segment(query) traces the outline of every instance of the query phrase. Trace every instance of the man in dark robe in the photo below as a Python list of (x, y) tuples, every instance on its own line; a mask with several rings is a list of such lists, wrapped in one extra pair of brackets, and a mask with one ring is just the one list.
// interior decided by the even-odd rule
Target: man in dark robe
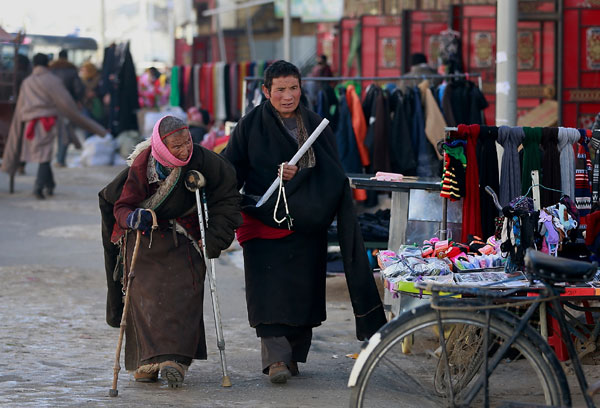
[[(107, 323), (115, 328), (119, 326), (123, 309), (122, 289), (129, 284), (130, 303), (126, 329), (125, 366), (127, 370), (134, 370), (135, 381), (156, 381), (159, 373), (173, 387), (178, 387), (183, 381), (185, 371), (194, 359), (207, 359), (203, 318), (203, 293), (206, 268), (201, 250), (199, 222), (195, 194), (186, 189), (184, 182), (187, 171), (196, 170), (204, 175), (209, 220), (206, 232), (206, 244), (208, 256), (215, 259), (234, 239), (234, 231), (242, 222), (239, 210), (240, 197), (233, 167), (222, 157), (197, 145), (193, 145), (188, 128), (181, 120), (167, 115), (156, 123), (151, 140), (140, 143), (130, 158), (130, 167), (122, 172), (99, 193), (102, 216), (102, 230), (108, 288), (107, 307)], [(143, 231), (133, 277), (127, 280), (132, 259), (136, 234), (132, 230)], [(153, 209), (158, 219), (159, 230), (151, 231), (152, 217), (146, 209)]]
[[(349, 184), (338, 157), (333, 133), (328, 126), (295, 166), (286, 164), (321, 121), (321, 117), (300, 105), (300, 74), (296, 66), (284, 61), (277, 61), (266, 69), (263, 92), (267, 100), (244, 116), (234, 129), (224, 154), (236, 168), (239, 188), (244, 188), (242, 207), (243, 224), (238, 230), (238, 240), (243, 247), (248, 315), (250, 324), (261, 339), (262, 368), (273, 383), (284, 383), (293, 375), (298, 375), (298, 362), (305, 362), (311, 343), (313, 329), (326, 319), (325, 290), (327, 244), (327, 229), (337, 215), (339, 238), (347, 281), (356, 320), (356, 333), (360, 340), (367, 339), (386, 322), (381, 302), (367, 258), (353, 206)], [(278, 198), (277, 191), (262, 207), (256, 207), (256, 203), (280, 172), (285, 186), (284, 197)], [(273, 215), (277, 201), (281, 204)]]

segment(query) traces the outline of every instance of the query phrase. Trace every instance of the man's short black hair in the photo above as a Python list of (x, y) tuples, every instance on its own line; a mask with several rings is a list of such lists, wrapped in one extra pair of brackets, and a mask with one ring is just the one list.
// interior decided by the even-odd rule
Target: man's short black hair
[(63, 59), (68, 59), (68, 53), (66, 49), (61, 49), (58, 55), (58, 58)]
[(424, 53), (414, 53), (412, 54), (411, 55), (411, 66), (418, 65), (423, 63), (427, 63), (427, 59)]
[(48, 66), (49, 60), (48, 56), (42, 53), (38, 53), (34, 55), (33, 60), (33, 66)]
[(320, 54), (320, 59), (321, 63), (327, 63), (327, 56), (323, 54), (321, 56)]
[(299, 69), (293, 64), (283, 60), (279, 60), (268, 66), (264, 73), (264, 85), (270, 93), (272, 83), (274, 78), (277, 78), (291, 76), (296, 77), (301, 85), (301, 75)]

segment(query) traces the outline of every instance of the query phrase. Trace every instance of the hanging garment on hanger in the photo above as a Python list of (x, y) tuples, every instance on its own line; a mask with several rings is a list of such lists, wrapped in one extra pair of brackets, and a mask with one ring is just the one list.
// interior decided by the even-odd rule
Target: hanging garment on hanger
[(337, 130), (335, 134), (336, 138), (339, 156), (343, 167), (346, 173), (362, 173), (363, 169), (356, 140), (352, 126), (351, 116), (346, 97), (343, 93), (340, 95), (339, 108), (339, 121)]
[(496, 141), (498, 137), (498, 127), (481, 126), (477, 144), (477, 155), (479, 175), (481, 214), (481, 221), (483, 236), (486, 239), (495, 234), (495, 219), (498, 214), (498, 210), (495, 205), (491, 196), (485, 190), (486, 185), (492, 188), (494, 192), (499, 193), (499, 185), (498, 162), (496, 146)]
[(356, 139), (358, 149), (363, 166), (367, 167), (371, 162), (369, 152), (365, 144), (366, 133), (367, 131), (367, 126), (361, 103), (353, 85), (349, 85), (346, 89), (346, 98), (350, 112), (352, 123), (352, 125)]
[(199, 107), (200, 105), (200, 77), (199, 79), (200, 71), (200, 64), (194, 64), (192, 70), (193, 93), (194, 95), (193, 106), (195, 107)]
[(390, 153), (389, 138), (390, 140), (389, 129), (390, 122), (389, 101), (387, 92), (380, 89), (376, 97), (375, 112), (375, 122), (370, 126), (373, 126), (374, 143), (373, 148), (373, 167), (374, 171), (391, 172)]
[(458, 133), (467, 138), (466, 153), (467, 162), (466, 175), (466, 195), (463, 204), (463, 212), (461, 242), (467, 242), (468, 235), (482, 236), (480, 204), (479, 179), (479, 174), (476, 151), (476, 147), (480, 129), (479, 125), (476, 124), (472, 125), (458, 125)]
[(447, 82), (442, 98), (442, 110), (448, 127), (455, 127), (461, 122), (457, 122), (457, 121), (453, 113), (452, 103), (452, 99), (453, 87)]
[[(246, 62), (241, 62), (239, 66), (240, 71), (239, 76), (239, 84), (240, 96), (239, 94), (240, 102), (240, 107), (241, 111), (249, 104), (246, 102), (247, 98), (247, 92), (245, 95), (243, 91), (244, 89), (243, 83), (246, 82), (247, 86), (248, 84), (244, 78), (248, 76), (247, 73), (247, 66)], [(247, 114), (248, 110), (246, 110)]]
[(393, 172), (411, 176), (416, 175), (417, 162), (410, 137), (410, 127), (409, 123), (410, 113), (410, 108), (405, 100), (403, 92), (398, 89), (395, 90), (390, 98), (390, 109), (393, 113), (393, 120), (391, 125), (390, 142), (390, 161)]
[(187, 111), (190, 107), (194, 106), (194, 87), (193, 66), (185, 66), (185, 77), (186, 79), (184, 83), (185, 91), (184, 106), (184, 110)]
[(513, 199), (521, 194), (521, 179), (522, 175), (518, 149), (519, 145), (523, 142), (525, 135), (521, 127), (500, 126), (498, 130), (498, 143), (504, 148), (501, 165), (501, 170), (500, 191), (499, 198), (501, 206), (506, 206)]
[[(375, 114), (377, 103), (377, 97), (381, 90), (380, 88), (371, 83), (364, 89), (364, 97), (361, 104), (366, 126), (365, 145), (368, 150), (371, 163), (373, 163), (374, 147), (374, 139), (375, 141), (374, 132)], [(371, 169), (375, 172), (378, 170)]]
[(224, 98), (225, 120), (231, 120), (231, 97), (230, 92), (231, 88), (230, 75), (230, 64), (224, 64), (223, 71)]
[[(560, 192), (562, 186), (561, 181), (560, 156), (558, 148), (558, 129), (547, 127), (542, 129), (541, 145), (543, 150), (542, 165), (541, 184), (550, 189), (542, 188), (540, 192), (541, 207), (546, 207), (554, 204), (558, 202), (561, 196)], [(555, 191), (549, 189), (560, 190)]]
[(468, 118), (469, 124), (484, 124), (484, 117), (482, 111), (488, 107), (489, 105), (484, 95), (478, 87), (471, 81), (466, 81), (468, 92), (467, 92), (469, 104), (469, 111)]
[(337, 129), (339, 118), (339, 107), (338, 109), (339, 102), (334, 89), (328, 84), (323, 84), (322, 88), (318, 91), (317, 98), (317, 107), (316, 112), (320, 114), (323, 118), (327, 118), (329, 121), (329, 125), (335, 133)]
[(413, 134), (418, 146), (416, 150), (417, 156), (417, 176), (422, 177), (439, 177), (441, 171), (440, 164), (434, 149), (430, 142), (428, 143), (425, 132), (425, 126), (423, 108), (420, 96), (420, 91), (417, 87), (413, 87), (412, 92), (414, 96), (413, 111), (414, 113), (412, 127)]
[(563, 193), (572, 198), (575, 196), (575, 157), (573, 147), (572, 145), (581, 139), (578, 129), (560, 127), (558, 131), (558, 148), (560, 152), (560, 160), (561, 182)]
[(232, 63), (229, 65), (230, 97), (230, 110), (231, 116), (230, 120), (237, 122), (240, 117), (240, 109), (241, 107), (239, 103), (240, 98), (239, 97), (240, 88), (239, 87), (239, 63)]
[(521, 187), (521, 195), (525, 195), (528, 191), (532, 184), (531, 173), (534, 170), (541, 171), (541, 156), (540, 152), (541, 132), (541, 128), (537, 127), (523, 127), (523, 132), (525, 133), (525, 137), (522, 143), (523, 145), (523, 163)]
[(178, 84), (180, 97), (179, 100), (179, 107), (185, 110), (186, 87), (186, 81), (185, 76), (186, 78), (186, 73), (185, 66), (181, 65), (179, 67), (179, 82)]
[(179, 84), (179, 66), (174, 65), (171, 69), (171, 91), (169, 101), (170, 106), (179, 106), (179, 100), (180, 98), (178, 82)]
[(427, 139), (433, 147), (438, 160), (442, 160), (442, 156), (437, 148), (439, 142), (443, 140), (444, 136), (444, 130), (447, 125), (441, 112), (429, 87), (429, 81), (426, 80), (421, 82), (418, 86), (421, 92), (421, 98), (424, 108), (425, 132)]

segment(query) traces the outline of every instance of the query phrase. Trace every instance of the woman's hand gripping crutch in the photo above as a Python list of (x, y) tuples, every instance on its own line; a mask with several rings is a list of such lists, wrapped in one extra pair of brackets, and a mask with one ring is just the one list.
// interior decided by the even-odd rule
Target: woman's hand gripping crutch
[[(120, 331), (115, 356), (115, 361), (113, 369), (113, 380), (112, 387), (109, 391), (109, 396), (114, 397), (118, 396), (117, 381), (118, 383), (118, 375), (120, 371), (120, 357), (122, 346), (123, 337), (127, 323), (127, 317), (129, 305), (130, 293), (130, 289), (134, 276), (134, 270), (139, 250), (141, 235), (141, 230), (137, 228), (136, 235), (136, 239), (134, 249), (130, 266), (128, 271), (124, 269), (124, 282), (126, 289), (123, 309), (120, 326)], [(151, 214), (152, 220), (151, 231), (155, 230), (158, 226), (156, 216), (153, 210), (149, 209), (145, 209), (141, 211), (147, 211)]]
[(199, 172), (195, 170), (189, 170), (186, 175), (185, 185), (187, 189), (195, 193), (197, 205), (202, 244), (203, 255), (206, 263), (206, 267), (212, 301), (217, 339), (217, 344), (220, 354), (223, 377), (222, 382), (222, 387), (231, 387), (231, 382), (227, 372), (227, 368), (225, 354), (225, 342), (222, 329), (220, 309), (217, 294), (215, 264), (214, 259), (209, 259), (207, 255), (206, 242), (206, 233), (205, 229), (208, 225), (208, 210), (204, 188), (206, 181), (203, 175)]

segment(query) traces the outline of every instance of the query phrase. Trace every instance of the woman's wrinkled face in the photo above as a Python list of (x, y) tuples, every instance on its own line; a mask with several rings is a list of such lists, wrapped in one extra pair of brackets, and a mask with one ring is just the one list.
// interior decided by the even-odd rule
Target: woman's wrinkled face
[(168, 149), (170, 153), (178, 159), (182, 161), (186, 161), (193, 150), (193, 146), (189, 130), (183, 129), (181, 131), (168, 136), (163, 142)]
[(279, 113), (284, 118), (292, 117), (300, 101), (301, 91), (299, 79), (293, 76), (283, 77), (273, 78), (272, 84), (270, 90), (263, 85), (263, 92), (266, 98), (269, 99), (272, 105)]

